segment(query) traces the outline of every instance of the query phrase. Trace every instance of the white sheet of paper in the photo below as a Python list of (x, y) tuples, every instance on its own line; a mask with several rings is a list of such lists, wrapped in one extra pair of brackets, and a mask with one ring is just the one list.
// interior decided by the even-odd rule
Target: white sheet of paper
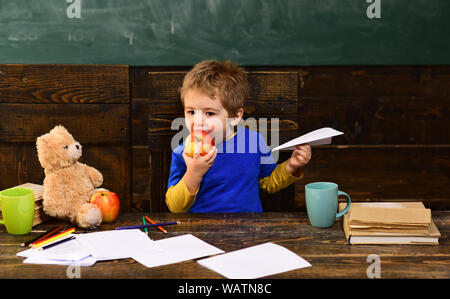
[(136, 254), (132, 258), (147, 267), (153, 267), (175, 263), (211, 255), (223, 253), (224, 251), (213, 246), (190, 234), (180, 235), (182, 236), (173, 237), (155, 241), (154, 242), (160, 250), (158, 251)]
[(311, 264), (296, 254), (281, 246), (273, 243), (266, 243), (227, 253), (197, 261), (199, 264), (224, 276), (231, 279), (253, 279), (276, 274), (292, 270), (311, 266)]
[(28, 264), (40, 264), (61, 265), (66, 265), (87, 266), (91, 266), (95, 264), (97, 260), (91, 256), (89, 256), (81, 260), (77, 261), (57, 260), (51, 259), (47, 259), (39, 257), (31, 256), (24, 260), (23, 263)]
[(35, 258), (42, 259), (52, 260), (69, 261), (78, 261), (90, 256), (89, 251), (84, 247), (81, 244), (77, 239), (74, 239), (47, 249), (43, 250), (33, 248), (17, 253), (18, 256)]
[[(30, 248), (23, 251), (17, 253), (16, 255), (22, 257), (29, 257), (34, 254), (40, 251), (39, 248)], [(54, 241), (47, 244), (45, 245), (49, 245), (55, 242), (57, 242), (64, 239), (69, 238), (73, 236), (74, 236), (74, 234), (70, 234), (66, 236), (65, 236), (60, 239)], [(57, 246), (59, 246), (58, 244)], [(48, 250), (50, 250), (49, 248)]]
[(85, 247), (94, 258), (98, 260), (108, 260), (115, 259), (130, 258), (134, 255), (140, 253), (145, 253), (155, 251), (156, 247), (153, 240), (150, 239), (145, 233), (138, 229), (128, 229), (124, 230), (114, 230), (80, 234), (77, 237), (83, 247)]
[(272, 151), (281, 150), (290, 150), (294, 149), (296, 145), (305, 144), (313, 145), (317, 145), (330, 144), (332, 139), (332, 137), (344, 134), (344, 133), (333, 129), (328, 127), (325, 127), (308, 133), (296, 138), (281, 145), (272, 149)]

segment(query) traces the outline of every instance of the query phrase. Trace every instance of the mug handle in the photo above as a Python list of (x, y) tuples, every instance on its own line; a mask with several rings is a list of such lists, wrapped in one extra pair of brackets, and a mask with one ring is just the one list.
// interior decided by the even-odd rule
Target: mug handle
[(346, 196), (347, 198), (347, 204), (344, 210), (336, 214), (336, 219), (343, 216), (343, 215), (347, 213), (349, 209), (351, 204), (351, 200), (350, 196), (346, 193), (341, 191), (338, 191), (338, 197), (342, 195)]

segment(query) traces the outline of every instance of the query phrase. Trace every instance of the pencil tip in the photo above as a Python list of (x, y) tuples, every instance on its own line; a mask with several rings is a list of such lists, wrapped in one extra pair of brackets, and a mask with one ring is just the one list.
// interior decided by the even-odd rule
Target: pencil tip
[(177, 224), (181, 224), (181, 221), (177, 221)]

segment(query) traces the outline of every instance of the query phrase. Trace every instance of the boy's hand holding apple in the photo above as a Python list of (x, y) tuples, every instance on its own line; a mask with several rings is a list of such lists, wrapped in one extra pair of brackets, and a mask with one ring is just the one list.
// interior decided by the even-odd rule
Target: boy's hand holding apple
[[(209, 147), (209, 152), (207, 153), (203, 152), (204, 146), (201, 141), (194, 140), (194, 145), (192, 148), (191, 146), (185, 147), (185, 150), (182, 155), (185, 161), (187, 169), (184, 178), (185, 183), (187, 187), (191, 194), (194, 194), (198, 188), (202, 179), (205, 174), (211, 167), (217, 155), (217, 149), (214, 145)], [(192, 154), (191, 149), (194, 149)]]
[(295, 149), (293, 151), (291, 156), (286, 165), (286, 170), (292, 175), (297, 177), (301, 177), (300, 176), (302, 172), (301, 168), (307, 164), (310, 161), (311, 157), (311, 149), (310, 145), (297, 145)]
[(201, 143), (195, 143), (195, 149), (194, 153), (192, 157), (185, 151), (183, 153), (183, 157), (186, 163), (187, 168), (187, 172), (193, 175), (197, 175), (198, 176), (203, 177), (204, 175), (209, 169), (212, 165), (217, 155), (217, 149), (214, 145), (211, 149), (207, 154), (201, 156)]

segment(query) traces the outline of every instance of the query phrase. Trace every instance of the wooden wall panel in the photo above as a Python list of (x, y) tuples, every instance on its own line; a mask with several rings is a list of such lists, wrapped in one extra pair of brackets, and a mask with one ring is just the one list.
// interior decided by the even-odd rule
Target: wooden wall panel
[(322, 147), (313, 147), (312, 160), (306, 168), (306, 179), (296, 184), (295, 201), (297, 209), (304, 209), (304, 185), (310, 182), (324, 180), (336, 182), (357, 201), (386, 200), (414, 200), (423, 201), (426, 206), (437, 210), (450, 208), (450, 177), (449, 165), (446, 160), (450, 154), (450, 104), (450, 66), (382, 66), (376, 67), (347, 66), (343, 67), (299, 67), (300, 85), (299, 109), (300, 129), (302, 133), (324, 126), (330, 126), (346, 133), (333, 139), (333, 145)]
[(327, 97), (301, 97), (299, 107), (300, 128), (302, 132), (308, 132), (318, 127), (329, 126), (346, 133), (333, 141), (334, 144), (347, 144), (351, 145), (366, 144), (378, 145), (383, 144), (450, 144), (450, 134), (447, 134), (450, 111), (450, 99), (443, 98), (409, 97), (379, 97), (361, 96), (355, 97), (351, 96), (341, 97), (331, 95)]
[(150, 211), (150, 170), (149, 157), (148, 146), (132, 146), (132, 175), (131, 180), (132, 184), (131, 211)]
[[(281, 143), (288, 139), (321, 127), (328, 126), (344, 131), (344, 135), (333, 139), (332, 145), (313, 147), (313, 158), (305, 170), (305, 179), (295, 184), (295, 192), (279, 195), (283, 203), (274, 207), (274, 201), (264, 200), (265, 206), (270, 210), (304, 210), (304, 185), (309, 182), (323, 180), (340, 181), (355, 200), (423, 200), (425, 204), (435, 209), (449, 209), (450, 190), (445, 186), (450, 185), (448, 166), (440, 157), (449, 157), (450, 135), (446, 134), (450, 129), (449, 111), (450, 91), (450, 66), (312, 66), (293, 68), (248, 68), (258, 76), (254, 77), (250, 74), (252, 93), (245, 110), (247, 115), (282, 116), (287, 123), (296, 120), (291, 134), (282, 135)], [(152, 151), (164, 151), (176, 131), (170, 131), (170, 120), (182, 115), (178, 91), (181, 80), (187, 69), (140, 68), (133, 71), (137, 74), (139, 84), (132, 88), (138, 96), (148, 101), (148, 145)], [(153, 157), (153, 171), (161, 171), (165, 166), (164, 155), (160, 153)], [(281, 152), (279, 163), (289, 158), (291, 152)], [(140, 112), (141, 134), (142, 139), (144, 113)], [(159, 199), (154, 208), (165, 207), (164, 202)], [(157, 189), (164, 188), (165, 181), (159, 179)], [(298, 89), (291, 87), (292, 82), (298, 82)], [(164, 195), (152, 189), (158, 198)], [(294, 193), (294, 201), (286, 199)], [(293, 76), (291, 72), (297, 72), (299, 76)], [(269, 199), (270, 195), (264, 195), (264, 199)], [(445, 187), (436, 188), (440, 184)]]
[(423, 201), (426, 207), (439, 210), (444, 209), (450, 209), (450, 146), (434, 147), (399, 146), (395, 147), (374, 146), (346, 147), (322, 146), (313, 148), (311, 161), (304, 169), (305, 178), (300, 182), (296, 183), (295, 200), (297, 210), (305, 209), (304, 186), (309, 183), (317, 181), (330, 181), (338, 184), (340, 190), (348, 193), (354, 201)]
[(102, 172), (104, 181), (102, 187), (114, 192), (119, 196), (121, 205), (121, 212), (127, 212), (131, 210), (131, 166), (131, 150), (128, 144), (108, 143), (110, 144), (89, 144), (83, 147), (83, 156), (80, 161), (96, 168), (101, 172)]
[[(248, 68), (251, 91), (245, 107), (245, 117), (279, 117), (281, 121), (280, 143), (323, 126), (330, 126), (346, 133), (334, 139), (332, 145), (313, 147), (313, 158), (305, 168), (305, 178), (293, 186), (274, 195), (263, 194), (263, 207), (268, 211), (304, 210), (304, 185), (309, 182), (322, 180), (335, 181), (356, 201), (387, 200), (423, 200), (426, 205), (434, 209), (450, 209), (450, 173), (448, 164), (450, 153), (450, 66), (309, 66), (305, 67), (290, 67)], [(123, 211), (167, 211), (164, 200), (170, 159), (170, 140), (177, 131), (172, 131), (168, 125), (172, 119), (183, 114), (178, 92), (183, 77), (189, 67), (133, 67), (114, 65), (0, 65), (0, 172), (2, 176), (0, 188), (5, 188), (28, 181), (39, 182), (43, 180), (43, 171), (37, 160), (34, 142), (38, 136), (47, 132), (56, 124), (63, 124), (84, 147), (82, 161), (99, 169), (105, 176), (105, 187), (117, 192), (121, 198)], [(289, 158), (291, 152), (281, 152), (279, 163)]]
[[(249, 96), (246, 100), (245, 111), (246, 117), (259, 116), (264, 115), (268, 116), (287, 113), (296, 113), (298, 100), (298, 76), (297, 72), (262, 71), (253, 71), (248, 74), (250, 86), (250, 92)], [(150, 98), (149, 109), (152, 114), (162, 114), (183, 115), (183, 111), (180, 99), (179, 89), (186, 72), (177, 71), (179, 72), (149, 72), (149, 90)]]
[(104, 176), (103, 187), (116, 192), (121, 200), (121, 211), (128, 211), (131, 206), (131, 173), (129, 71), (128, 66), (100, 65), (0, 65), (0, 110), (2, 114), (0, 121), (0, 172), (1, 176), (0, 189), (7, 188), (27, 182), (42, 184), (44, 177), (44, 172), (38, 161), (35, 143), (37, 137), (48, 132), (56, 125), (60, 124), (66, 127), (76, 140), (83, 144), (83, 155), (79, 160), (98, 169)]
[(42, 184), (44, 177), (44, 172), (38, 160), (35, 144), (29, 143), (20, 143), (0, 142), (0, 190), (8, 188), (27, 182)]
[(78, 142), (82, 144), (91, 143), (129, 143), (129, 104), (25, 104), (7, 104), (0, 104), (0, 111), (7, 111), (0, 120), (0, 141), (15, 142), (35, 142), (37, 137), (48, 132), (56, 125), (60, 124), (65, 126)]
[(331, 96), (336, 97), (411, 97), (444, 98), (448, 99), (450, 95), (450, 66), (309, 66), (305, 67), (299, 67), (300, 85), (301, 90), (300, 93), (302, 97), (326, 98)]
[(0, 102), (19, 103), (80, 103), (84, 104), (91, 103), (129, 103), (129, 75), (128, 66), (122, 65), (0, 65)]

